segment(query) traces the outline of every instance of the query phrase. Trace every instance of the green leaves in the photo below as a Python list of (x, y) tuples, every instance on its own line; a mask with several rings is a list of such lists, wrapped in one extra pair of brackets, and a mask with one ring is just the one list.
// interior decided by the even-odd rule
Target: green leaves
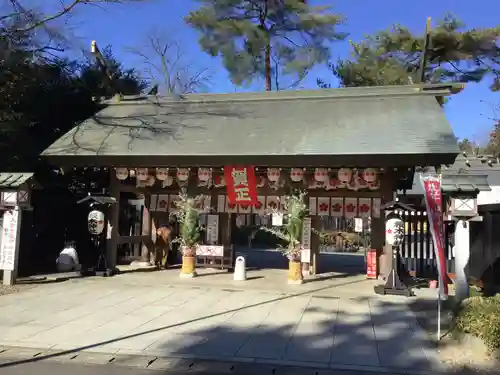
[[(102, 71), (92, 62), (84, 62), (66, 59), (50, 54), (50, 49), (45, 50), (32, 40), (26, 31), (20, 40), (9, 31), (0, 28), (0, 47), (5, 47), (4, 59), (0, 59), (0, 155), (4, 163), (4, 170), (31, 170), (37, 162), (41, 152), (53, 142), (80, 122), (93, 115), (100, 107), (92, 100), (92, 96), (110, 96), (112, 93)], [(105, 52), (106, 58), (110, 63), (116, 87), (124, 94), (138, 94), (145, 86), (145, 82), (140, 79), (134, 71), (123, 68), (108, 48)]]
[(199, 225), (199, 215), (201, 211), (199, 208), (203, 199), (203, 196), (191, 197), (184, 191), (182, 191), (179, 196), (179, 201), (176, 202), (178, 211), (173, 214), (179, 222), (180, 226), (179, 237), (173, 240), (182, 246), (187, 248), (192, 249), (199, 243), (201, 229)]
[(289, 195), (285, 196), (282, 203), (283, 205), (283, 209), (281, 213), (284, 215), (284, 225), (280, 228), (273, 228), (261, 227), (260, 229), (269, 233), (270, 233), (287, 244), (287, 248), (283, 250), (284, 255), (292, 259), (300, 256), (300, 248), (302, 233), (304, 219), (308, 213), (308, 209), (305, 200), (306, 193), (302, 191), (297, 191)]
[[(430, 33), (431, 40), (427, 58), (427, 64), (425, 72), (425, 81), (430, 82), (452, 81), (459, 82), (478, 82), (488, 77), (492, 77), (491, 88), (497, 90), (500, 86), (500, 48), (498, 43), (500, 35), (500, 27), (467, 30), (459, 20), (448, 14)], [(340, 79), (343, 86), (364, 86), (418, 83), (420, 65), (424, 43), (425, 35), (414, 35), (407, 28), (400, 25), (394, 25), (391, 29), (379, 32), (374, 36), (368, 36), (359, 43), (351, 43), (351, 58), (331, 64), (332, 73)], [(324, 86), (325, 82), (320, 81), (319, 84)]]
[(336, 29), (344, 18), (329, 12), (326, 7), (316, 8), (307, 5), (301, 0), (199, 0), (201, 7), (196, 11), (190, 13), (185, 19), (187, 23), (200, 32), (200, 47), (211, 56), (219, 56), (230, 75), (232, 82), (238, 85), (249, 84), (257, 78), (266, 77), (269, 81), (272, 75), (277, 83), (281, 73), (301, 80), (314, 65), (326, 62), (330, 54), (330, 43), (337, 40), (344, 40), (346, 33), (339, 33)]

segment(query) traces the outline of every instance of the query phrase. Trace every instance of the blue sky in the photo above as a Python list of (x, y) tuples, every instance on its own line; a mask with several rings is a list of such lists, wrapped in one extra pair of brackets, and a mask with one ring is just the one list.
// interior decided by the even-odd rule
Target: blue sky
[[(135, 62), (128, 49), (142, 44), (146, 35), (153, 29), (162, 30), (181, 42), (185, 53), (193, 61), (201, 67), (208, 67), (212, 76), (211, 92), (230, 92), (244, 90), (235, 87), (229, 80), (225, 71), (218, 59), (207, 56), (198, 47), (196, 32), (185, 25), (182, 18), (197, 6), (196, 0), (147, 0), (138, 3), (123, 5), (105, 5), (100, 7), (82, 6), (74, 13), (70, 21), (75, 39), (80, 45), (88, 45), (92, 39), (96, 39), (101, 46), (112, 45), (115, 53), (126, 64), (131, 65)], [(349, 39), (357, 41), (367, 34), (372, 34), (379, 30), (388, 28), (394, 23), (402, 24), (417, 32), (423, 32), (427, 15), (436, 20), (442, 18), (446, 12), (451, 12), (459, 17), (469, 27), (490, 27), (500, 24), (500, 0), (420, 0), (411, 2), (399, 0), (381, 0), (377, 1), (363, 0), (309, 0), (314, 5), (331, 5), (335, 11), (344, 15), (347, 19), (341, 30), (350, 33)], [(490, 93), (486, 83), (468, 85), (464, 92), (453, 97), (446, 107), (446, 114), (457, 136), (480, 140), (484, 139), (492, 123), (488, 117), (493, 115), (490, 103), (500, 103), (500, 93)], [(331, 79), (331, 74), (323, 67), (317, 67), (300, 86), (306, 88), (316, 88), (316, 77)], [(333, 59), (349, 56), (349, 49), (347, 41), (333, 44)], [(260, 90), (263, 86), (263, 82), (259, 82), (247, 89)], [(52, 0), (58, 4), (59, 0)]]

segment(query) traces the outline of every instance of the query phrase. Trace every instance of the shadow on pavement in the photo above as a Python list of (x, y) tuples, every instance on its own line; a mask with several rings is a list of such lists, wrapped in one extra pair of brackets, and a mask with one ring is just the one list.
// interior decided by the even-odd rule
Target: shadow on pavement
[[(211, 307), (207, 305), (207, 312), (204, 316), (172, 324), (79, 347), (46, 354), (42, 352), (35, 357), (1, 364), (0, 368), (8, 367), (71, 355), (77, 356), (81, 351), (90, 350), (106, 352), (108, 345), (153, 334), (164, 333), (163, 337), (155, 341), (147, 350), (148, 361), (143, 366), (152, 369), (165, 357), (191, 358), (192, 366), (200, 361), (215, 360), (234, 364), (231, 373), (242, 373), (234, 369), (258, 365), (258, 369), (269, 369), (269, 373), (278, 374), (277, 369), (288, 369), (292, 366), (302, 369), (315, 369), (315, 374), (321, 369), (353, 371), (360, 373), (384, 370), (390, 373), (433, 373), (466, 374), (473, 373), (466, 369), (445, 369), (438, 365), (434, 345), (416, 324), (415, 318), (406, 306), (408, 300), (392, 301), (362, 297), (350, 299), (345, 306), (340, 298), (315, 297), (313, 293), (332, 288), (332, 286), (321, 288), (279, 297), (233, 309), (210, 313)], [(110, 362), (117, 364), (129, 361), (131, 356), (120, 354), (111, 357)], [(236, 327), (227, 323), (228, 319), (236, 316), (244, 325)], [(297, 307), (297, 298), (306, 295), (310, 297), (306, 305)], [(300, 310), (304, 313), (300, 322), (294, 321), (293, 314)], [(274, 316), (270, 319), (258, 317), (263, 312)], [(278, 310), (270, 308), (277, 302), (284, 303)], [(369, 304), (369, 313), (360, 308), (361, 304)], [(350, 281), (341, 285), (354, 284), (360, 281)]]
[[(217, 300), (205, 307), (205, 314), (192, 319), (187, 314), (183, 321), (162, 325), (149, 329), (139, 328), (132, 334), (122, 335), (90, 344), (53, 352), (41, 351), (34, 357), (0, 364), (0, 369), (57, 358), (75, 359), (85, 352), (113, 352), (110, 347), (118, 348), (125, 341), (142, 340), (148, 342), (141, 367), (162, 370), (160, 364), (165, 362), (167, 358), (189, 358), (186, 370), (194, 372), (194, 365), (200, 370), (207, 361), (225, 362), (219, 371), (206, 371), (201, 373), (269, 374), (276, 375), (289, 372), (293, 368), (302, 369), (299, 373), (320, 375), (329, 371), (347, 371), (346, 374), (359, 374), (384, 371), (393, 374), (412, 373), (473, 374), (472, 370), (464, 368), (444, 368), (439, 365), (435, 345), (416, 323), (415, 315), (408, 308), (409, 304), (415, 312), (433, 302), (416, 299), (404, 299), (360, 297), (347, 299), (349, 303), (345, 304), (341, 298), (325, 296), (323, 292), (350, 285), (363, 285), (364, 280), (348, 280), (319, 288), (309, 288), (300, 292), (296, 292), (230, 309), (217, 309)], [(319, 276), (314, 281), (346, 277), (364, 273), (364, 257), (357, 254), (321, 254), (322, 271), (331, 270), (342, 274)], [(287, 267), (286, 259), (278, 252), (247, 250), (247, 266), (257, 268)], [(117, 355), (109, 354), (105, 360), (118, 365), (133, 362), (137, 355), (119, 351)], [(303, 307), (297, 300), (301, 297), (308, 301)], [(236, 326), (229, 323), (229, 318), (242, 323)], [(298, 324), (296, 318), (299, 313), (303, 315)], [(223, 289), (229, 293), (238, 290)], [(190, 285), (191, 290), (201, 287)], [(369, 305), (368, 313), (363, 306)]]

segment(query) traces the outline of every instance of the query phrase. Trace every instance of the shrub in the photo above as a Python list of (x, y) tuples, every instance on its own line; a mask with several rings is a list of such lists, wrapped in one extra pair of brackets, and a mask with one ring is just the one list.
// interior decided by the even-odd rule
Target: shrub
[(482, 297), (476, 296), (466, 299), (457, 315), (457, 327), (460, 331), (471, 334), (483, 340), (489, 350), (493, 351), (500, 348), (500, 294), (493, 297)]

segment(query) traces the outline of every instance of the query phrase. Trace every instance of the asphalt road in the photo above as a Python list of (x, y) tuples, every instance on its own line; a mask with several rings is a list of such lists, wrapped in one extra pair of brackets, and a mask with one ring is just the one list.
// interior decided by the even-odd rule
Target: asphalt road
[[(106, 365), (102, 365), (66, 364), (51, 362), (34, 362), (23, 364), (0, 368), (0, 375), (65, 375), (69, 374), (74, 375), (145, 375), (153, 375), (158, 372), (145, 369), (131, 368)], [(178, 375), (174, 373), (169, 373), (172, 375)]]
[[(173, 375), (185, 375), (187, 371), (173, 371), (152, 370), (137, 368), (120, 366), (104, 365), (90, 365), (69, 363), (43, 362), (34, 362), (23, 364), (0, 368), (0, 375), (69, 375), (67, 374), (76, 375), (154, 375), (158, 374)], [(212, 373), (197, 372), (197, 374), (204, 375), (220, 375)]]
[[(4, 367), (0, 367), (0, 375), (80, 375), (181, 375), (185, 375), (189, 373), (200, 375), (230, 375), (232, 372), (224, 371), (220, 372), (204, 371), (199, 369), (195, 370), (176, 370), (172, 371), (144, 369), (131, 367), (108, 365), (93, 365), (66, 363), (39, 361)], [(278, 368), (274, 374), (279, 375), (314, 375), (315, 371), (302, 368), (289, 368), (283, 371)], [(371, 372), (323, 370), (318, 372), (325, 375), (373, 375), (377, 373)], [(236, 370), (234, 375), (263, 375), (262, 370), (250, 367), (237, 371)], [(393, 375), (387, 373), (384, 375)]]

